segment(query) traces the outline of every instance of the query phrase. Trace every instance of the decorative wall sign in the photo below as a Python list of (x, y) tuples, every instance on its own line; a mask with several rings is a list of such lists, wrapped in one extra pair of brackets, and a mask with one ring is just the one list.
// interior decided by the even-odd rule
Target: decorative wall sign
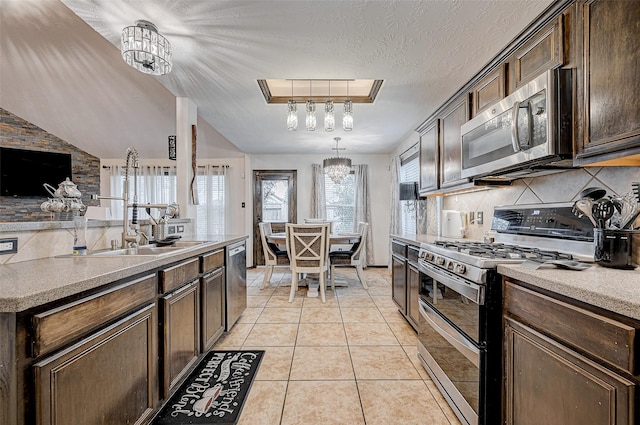
[(168, 136), (168, 156), (170, 160), (176, 160), (176, 137), (177, 136), (173, 135), (172, 136)]
[(254, 378), (264, 354), (263, 349), (253, 351), (210, 351), (164, 406), (153, 422), (153, 425), (203, 424), (222, 424), (229, 425), (236, 424)]

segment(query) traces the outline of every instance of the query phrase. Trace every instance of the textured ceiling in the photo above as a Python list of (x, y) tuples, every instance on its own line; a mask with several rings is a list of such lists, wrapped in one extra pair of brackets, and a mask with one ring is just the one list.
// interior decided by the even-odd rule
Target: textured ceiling
[[(553, 0), (483, 0), (377, 1), (317, 0), (313, 1), (171, 0), (60, 0), (118, 49), (121, 29), (143, 19), (153, 22), (173, 45), (173, 72), (168, 76), (154, 77), (173, 94), (191, 98), (198, 108), (198, 114), (241, 150), (248, 153), (329, 153), (335, 136), (343, 137), (342, 145), (351, 153), (388, 153), (421, 122), (456, 91), (550, 4)], [(340, 129), (328, 134), (322, 130), (289, 132), (286, 128), (286, 105), (267, 105), (256, 82), (260, 79), (343, 79), (347, 78), (382, 79), (384, 83), (375, 103), (354, 105), (354, 130), (347, 134)]]

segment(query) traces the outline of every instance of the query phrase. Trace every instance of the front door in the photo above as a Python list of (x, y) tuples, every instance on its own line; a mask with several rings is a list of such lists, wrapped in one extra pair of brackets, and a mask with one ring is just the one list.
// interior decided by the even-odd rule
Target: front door
[(271, 222), (273, 232), (284, 232), (285, 222), (297, 223), (297, 207), (296, 170), (254, 170), (254, 187), (253, 237), (254, 242), (253, 255), (255, 265), (264, 265), (264, 260), (259, 229), (259, 222)]

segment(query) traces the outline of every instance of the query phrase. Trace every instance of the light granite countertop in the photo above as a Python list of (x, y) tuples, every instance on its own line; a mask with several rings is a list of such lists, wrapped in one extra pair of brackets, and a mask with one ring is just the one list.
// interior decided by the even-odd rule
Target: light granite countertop
[(202, 244), (162, 256), (130, 256), (112, 257), (78, 256), (55, 257), (15, 263), (7, 265), (0, 265), (0, 313), (14, 313), (83, 292), (112, 282), (148, 271), (247, 239), (247, 235), (215, 235), (209, 236), (190, 238), (195, 241), (205, 241)]
[(421, 243), (431, 243), (438, 239), (435, 235), (413, 234), (391, 234), (389, 239), (399, 240), (408, 244), (419, 247)]
[(621, 270), (594, 265), (588, 269), (582, 271), (562, 270), (555, 267), (545, 267), (534, 270), (517, 265), (498, 265), (498, 273), (513, 278), (537, 287), (563, 295), (625, 316), (640, 320), (640, 268), (633, 270)]

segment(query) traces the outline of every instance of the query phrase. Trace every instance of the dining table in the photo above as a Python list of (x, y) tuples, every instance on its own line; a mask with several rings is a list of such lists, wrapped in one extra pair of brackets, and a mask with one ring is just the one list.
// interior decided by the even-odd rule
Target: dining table
[[(355, 232), (338, 232), (329, 234), (330, 245), (352, 245), (360, 241), (361, 235)], [(299, 281), (298, 286), (305, 286), (305, 282), (308, 288), (307, 297), (318, 297), (318, 292), (319, 280), (314, 278), (310, 279), (308, 275), (306, 278)], [(286, 246), (286, 232), (276, 232), (266, 236), (268, 242), (274, 243), (280, 246)], [(340, 279), (334, 279), (335, 286), (348, 286), (347, 281)], [(282, 286), (290, 286), (290, 284), (285, 284)], [(312, 284), (317, 284), (314, 288)]]

